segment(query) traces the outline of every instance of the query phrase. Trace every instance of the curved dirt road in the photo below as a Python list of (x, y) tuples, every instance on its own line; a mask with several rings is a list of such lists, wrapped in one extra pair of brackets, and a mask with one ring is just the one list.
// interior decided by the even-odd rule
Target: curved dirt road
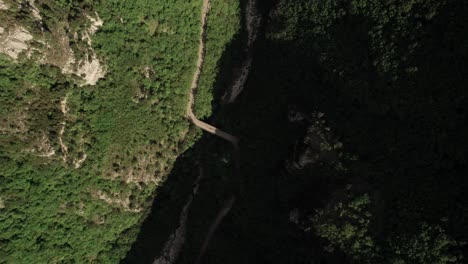
[[(211, 134), (215, 135), (232, 143), (235, 149), (234, 154), (235, 169), (238, 170), (239, 166), (239, 153), (238, 138), (211, 125), (198, 119), (193, 112), (194, 95), (197, 88), (204, 60), (206, 37), (207, 16), (209, 10), (210, 0), (203, 0), (203, 3), (201, 19), (201, 32), (196, 69), (193, 76), (189, 96), (189, 101), (187, 106), (186, 115), (194, 125)], [(211, 225), (209, 231), (201, 248), (196, 263), (200, 263), (213, 235), (219, 226), (223, 219), (230, 211), (235, 200), (235, 196), (232, 196), (224, 205), (220, 212), (218, 214), (215, 220)]]
[(189, 93), (189, 101), (187, 105), (186, 114), (190, 121), (196, 126), (209, 133), (217, 136), (231, 142), (236, 149), (238, 145), (238, 139), (234, 136), (198, 119), (193, 113), (194, 95), (197, 88), (202, 68), (204, 61), (206, 38), (207, 14), (208, 14), (210, 4), (209, 0), (203, 0), (202, 12), (201, 17), (201, 30), (200, 41), (198, 51), (198, 56), (196, 65), (196, 69), (193, 75), (192, 80), (191, 87)]
[[(196, 69), (193, 75), (191, 86), (189, 93), (189, 101), (187, 105), (186, 114), (187, 118), (196, 126), (209, 133), (215, 135), (232, 143), (237, 153), (238, 151), (238, 138), (198, 119), (194, 114), (192, 109), (194, 102), (194, 94), (197, 88), (199, 79), (201, 74), (201, 70), (204, 62), (204, 55), (205, 51), (207, 15), (209, 10), (209, 0), (203, 0), (201, 19), (201, 30), (200, 41), (198, 49), (198, 56), (196, 65)], [(179, 226), (174, 233), (170, 236), (163, 249), (160, 256), (154, 260), (153, 264), (173, 264), (177, 259), (185, 241), (186, 229), (186, 224), (188, 216), (188, 211), (192, 202), (198, 191), (199, 183), (203, 174), (200, 166), (200, 171), (199, 176), (195, 182), (192, 194), (184, 206), (180, 215)], [(198, 260), (199, 261), (203, 255), (210, 241), (213, 234), (226, 214), (229, 212), (235, 199), (233, 196), (222, 209), (213, 223), (210, 228), (209, 233), (206, 238), (199, 255)]]

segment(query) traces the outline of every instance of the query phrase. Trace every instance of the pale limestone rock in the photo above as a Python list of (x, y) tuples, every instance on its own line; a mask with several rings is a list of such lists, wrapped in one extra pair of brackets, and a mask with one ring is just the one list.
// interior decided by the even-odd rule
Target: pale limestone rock
[(0, 10), (8, 10), (9, 9), (8, 5), (7, 5), (1, 0), (0, 1)]
[(0, 52), (5, 54), (16, 60), (21, 52), (26, 51), (29, 47), (28, 42), (33, 39), (33, 36), (24, 28), (20, 26), (16, 26), (8, 32), (2, 28), (0, 38)]

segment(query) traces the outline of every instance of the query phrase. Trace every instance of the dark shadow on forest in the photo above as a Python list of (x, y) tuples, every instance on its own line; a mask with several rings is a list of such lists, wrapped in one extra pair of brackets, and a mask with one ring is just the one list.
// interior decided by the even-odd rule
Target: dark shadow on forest
[(135, 242), (122, 263), (151, 263), (160, 255), (165, 243), (178, 226), (181, 211), (187, 200), (192, 193), (192, 185), (198, 175), (197, 160), (197, 153), (195, 149), (200, 147), (202, 139), (194, 145), (194, 147), (178, 157), (170, 174), (164, 184), (156, 190), (157, 193), (149, 214), (141, 226), (140, 232)]
[[(204, 263), (283, 263), (343, 263), (341, 256), (324, 253), (322, 243), (311, 234), (305, 234), (289, 223), (289, 210), (296, 207), (311, 212), (323, 206), (333, 192), (351, 183), (359, 184), (369, 192), (378, 194), (382, 208), (376, 219), (382, 221), (378, 236), (383, 239), (392, 232), (412, 233), (418, 227), (417, 223), (440, 224), (441, 219), (449, 217), (444, 227), (451, 236), (457, 239), (468, 237), (468, 229), (465, 223), (468, 198), (463, 193), (468, 187), (466, 159), (468, 108), (466, 84), (468, 80), (467, 53), (468, 42), (463, 12), (467, 9), (449, 5), (430, 26), (429, 30), (419, 42), (421, 46), (412, 57), (411, 61), (403, 62), (398, 70), (400, 77), (394, 84), (388, 74), (383, 74), (374, 66), (370, 55), (366, 21), (358, 17), (350, 17), (337, 27), (333, 36), (337, 50), (333, 50), (336, 65), (328, 66), (346, 69), (348, 74), (342, 77), (320, 64), (312, 42), (260, 40), (247, 86), (234, 104), (217, 112), (215, 121), (241, 139), (241, 195), (213, 240)], [(292, 108), (308, 114), (314, 111), (324, 112), (328, 124), (344, 144), (346, 152), (356, 154), (359, 160), (347, 162), (348, 173), (334, 176), (325, 168), (305, 170), (299, 173), (291, 173), (285, 169), (285, 163), (294, 153), (294, 143), (301, 143), (305, 127), (292, 126), (288, 120), (288, 111)], [(411, 75), (406, 72), (411, 65), (418, 65), (418, 71)], [(186, 263), (190, 263), (190, 257), (186, 257)]]
[[(343, 263), (341, 256), (324, 254), (321, 242), (311, 234), (306, 234), (289, 222), (289, 211), (293, 208), (300, 208), (310, 212), (324, 204), (333, 192), (356, 178), (372, 187), (369, 191), (380, 193), (383, 210), (376, 218), (385, 220), (379, 233), (382, 239), (395, 230), (411, 232), (417, 222), (440, 223), (441, 218), (448, 217), (445, 228), (454, 239), (468, 238), (467, 214), (468, 198), (464, 193), (468, 188), (466, 147), (468, 143), (468, 100), (466, 86), (468, 82), (467, 51), (468, 43), (464, 15), (466, 9), (448, 6), (430, 26), (430, 30), (420, 42), (421, 47), (405, 65), (417, 65), (420, 69), (408, 78), (404, 68), (399, 69), (402, 77), (393, 86), (387, 75), (378, 73), (369, 55), (366, 22), (352, 17), (334, 33), (335, 45), (343, 49), (335, 50), (336, 66), (345, 68), (350, 73), (343, 78), (318, 63), (317, 53), (307, 47), (313, 47), (315, 43), (281, 42), (259, 39), (248, 85), (235, 104), (219, 109), (211, 120), (224, 129), (240, 138), (242, 151), (240, 177), (234, 181), (241, 186), (239, 198), (213, 239), (203, 263), (292, 263)], [(344, 144), (346, 152), (356, 154), (360, 159), (346, 164), (349, 169), (346, 175), (332, 175), (324, 168), (292, 173), (285, 168), (285, 162), (293, 156), (295, 144), (301, 144), (306, 126), (290, 125), (287, 112), (292, 108), (308, 114), (314, 111), (324, 112), (328, 124)], [(213, 161), (206, 165), (214, 179), (203, 187), (193, 205), (194, 211), (188, 223), (189, 231), (185, 248), (179, 263), (190, 263), (195, 258), (209, 222), (230, 190), (224, 183), (233, 180), (226, 179), (227, 167), (218, 162), (226, 151), (226, 143), (211, 138), (208, 144), (197, 143), (194, 149), (203, 149), (204, 159)], [(153, 213), (144, 224), (139, 239), (133, 248), (161, 249), (162, 243), (155, 244), (154, 239), (165, 240), (178, 223), (177, 217), (165, 225), (167, 215), (177, 216), (188, 195), (194, 175), (187, 182), (181, 175), (193, 165), (193, 154), (178, 159), (163, 189), (168, 193), (180, 194), (180, 202), (161, 207), (166, 196), (161, 190), (162, 201), (153, 205)], [(223, 58), (223, 73), (216, 82), (216, 102), (232, 75), (232, 54), (227, 51)], [(145, 263), (138, 258), (132, 263)], [(132, 249), (128, 256), (137, 256)]]
[[(204, 135), (199, 141), (177, 159), (174, 166), (163, 185), (156, 190), (157, 194), (149, 214), (143, 223), (139, 234), (136, 241), (122, 263), (152, 263), (160, 254), (165, 242), (178, 226), (180, 213), (188, 198), (192, 191), (192, 185), (198, 175), (198, 163), (200, 159), (200, 154), (214, 137), (210, 135)], [(214, 99), (212, 103), (213, 114), (220, 106), (219, 102), (229, 84), (232, 82), (236, 72), (232, 69), (238, 68), (241, 63), (241, 55), (242, 37), (243, 31), (241, 30), (226, 47), (218, 64), (219, 71), (214, 84)], [(229, 144), (215, 139), (216, 144)], [(207, 119), (212, 120), (214, 115)]]

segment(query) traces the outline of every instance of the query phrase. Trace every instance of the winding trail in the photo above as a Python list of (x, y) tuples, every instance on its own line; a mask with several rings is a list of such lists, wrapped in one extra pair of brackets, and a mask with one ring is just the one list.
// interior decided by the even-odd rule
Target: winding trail
[[(209, 133), (217, 136), (231, 143), (234, 147), (234, 157), (235, 169), (238, 170), (239, 166), (239, 142), (238, 138), (211, 125), (198, 119), (193, 112), (194, 99), (194, 95), (196, 91), (204, 62), (204, 56), (206, 49), (206, 39), (207, 17), (210, 6), (210, 0), (203, 0), (201, 19), (201, 32), (196, 69), (192, 78), (191, 88), (189, 94), (189, 101), (187, 105), (186, 115), (194, 125)], [(201, 248), (196, 263), (199, 264), (215, 232), (224, 218), (230, 211), (235, 201), (235, 196), (232, 196), (223, 206), (214, 221), (211, 225), (207, 235)]]
[[(194, 95), (196, 91), (204, 62), (204, 57), (206, 45), (206, 38), (207, 18), (210, 6), (210, 0), (203, 0), (201, 16), (201, 29), (200, 40), (198, 48), (198, 56), (196, 64), (196, 69), (193, 75), (191, 86), (189, 93), (189, 99), (186, 110), (186, 116), (195, 126), (209, 133), (219, 137), (231, 143), (235, 149), (235, 161), (238, 165), (237, 159), (239, 150), (238, 145), (238, 138), (211, 125), (198, 119), (193, 112), (194, 99)], [(186, 231), (186, 224), (188, 217), (188, 211), (192, 202), (198, 191), (199, 187), (199, 183), (203, 176), (202, 168), (200, 167), (199, 175), (195, 183), (191, 194), (181, 212), (179, 222), (179, 226), (165, 244), (160, 256), (154, 260), (153, 264), (173, 264), (177, 259), (185, 241)], [(230, 210), (236, 198), (233, 195), (227, 202), (218, 214), (211, 226), (200, 251), (197, 262), (198, 263), (203, 256), (206, 249), (214, 233), (221, 222)]]
[(191, 87), (189, 93), (189, 100), (186, 111), (186, 115), (192, 123), (196, 126), (209, 133), (217, 136), (228, 141), (233, 144), (236, 149), (238, 146), (238, 138), (215, 127), (209, 124), (198, 119), (193, 112), (194, 99), (194, 95), (197, 89), (199, 80), (204, 62), (204, 57), (206, 45), (206, 39), (207, 17), (210, 6), (210, 0), (203, 0), (202, 12), (201, 17), (201, 30), (200, 41), (198, 49), (198, 56), (196, 65), (196, 69), (193, 75), (192, 80)]

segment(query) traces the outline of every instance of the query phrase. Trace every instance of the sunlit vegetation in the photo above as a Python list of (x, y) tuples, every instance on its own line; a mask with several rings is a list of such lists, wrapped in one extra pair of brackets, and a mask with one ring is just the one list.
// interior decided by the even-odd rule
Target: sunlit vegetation
[[(41, 263), (78, 262), (115, 263), (124, 257), (136, 237), (140, 224), (147, 212), (158, 187), (165, 179), (176, 157), (191, 145), (199, 135), (197, 130), (191, 128), (185, 116), (189, 86), (194, 69), (199, 40), (201, 1), (146, 1), (55, 1), (39, 0), (34, 2), (42, 16), (42, 24), (31, 19), (31, 8), (26, 4), (4, 11), (0, 15), (9, 19), (9, 23), (22, 24), (36, 39), (45, 34), (62, 34), (70, 39), (70, 45), (78, 57), (87, 56), (74, 35), (90, 25), (87, 15), (95, 17), (97, 13), (104, 23), (92, 37), (92, 46), (97, 56), (106, 67), (106, 75), (93, 86), (79, 84), (76, 76), (64, 75), (60, 69), (52, 65), (40, 65), (34, 56), (30, 59), (23, 55), (17, 63), (0, 53), (0, 262), (17, 263)], [(198, 108), (205, 116), (211, 112), (210, 86), (217, 72), (217, 60), (237, 29), (236, 16), (238, 9), (236, 1), (215, 2), (210, 20), (214, 22), (208, 33), (208, 49), (213, 48), (215, 53), (209, 53), (202, 77), (204, 88), (200, 90), (204, 98)], [(221, 22), (223, 14), (231, 15), (233, 20)], [(227, 26), (230, 34), (221, 33)]]
[[(207, 29), (205, 59), (202, 71), (202, 75), (199, 81), (199, 85), (197, 91), (195, 107), (195, 112), (199, 118), (207, 117), (211, 114), (215, 80), (219, 73), (220, 59), (223, 54), (226, 55), (226, 47), (232, 41), (239, 29), (239, 1), (235, 0), (230, 0), (228, 1), (212, 1), (207, 23)], [(223, 87), (221, 88), (228, 89), (228, 87)]]

